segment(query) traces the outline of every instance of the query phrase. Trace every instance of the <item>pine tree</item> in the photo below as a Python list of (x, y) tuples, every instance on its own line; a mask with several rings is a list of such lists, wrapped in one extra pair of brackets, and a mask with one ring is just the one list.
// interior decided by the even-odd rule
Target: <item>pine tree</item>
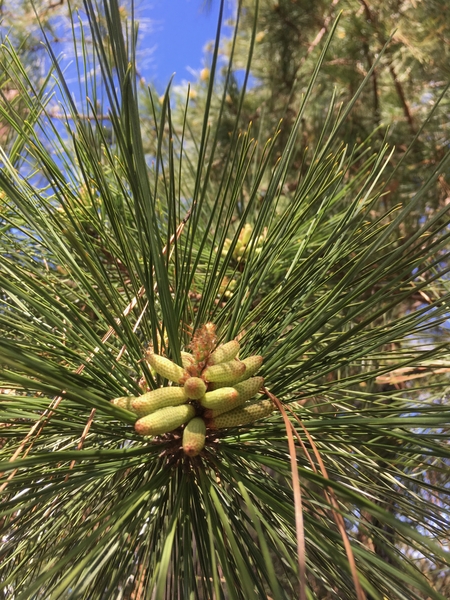
[[(368, 139), (347, 139), (365, 93), (348, 95), (340, 112), (333, 108), (325, 119), (315, 99), (324, 94), (324, 75), (340, 25), (332, 25), (307, 58), (313, 66), (304, 80), (305, 95), (261, 111), (260, 122), (248, 123), (250, 112), (258, 110), (258, 89), (246, 92), (236, 72), (245, 49), (240, 49), (222, 73), (219, 64), (220, 39), (215, 41), (208, 77), (196, 86), (197, 97), (180, 104), (167, 92), (160, 102), (149, 89), (147, 106), (137, 76), (135, 35), (115, 0), (103, 3), (100, 14), (94, 2), (85, 1), (84, 39), (92, 39), (94, 54), (79, 54), (78, 65), (85, 78), (85, 97), (76, 105), (57, 59), (52, 55), (54, 74), (37, 92), (13, 45), (2, 46), (7, 73), (26, 105), (20, 114), (6, 98), (0, 114), (13, 130), (14, 144), (1, 150), (0, 259), (0, 381), (2, 407), (1, 514), (2, 593), (8, 598), (243, 598), (445, 599), (446, 589), (428, 573), (447, 569), (448, 447), (445, 442), (449, 418), (441, 375), (448, 370), (448, 348), (441, 334), (448, 315), (447, 257), (449, 216), (446, 206), (436, 207), (402, 237), (400, 227), (420, 208), (449, 163), (447, 154), (433, 167), (407, 203), (394, 209), (384, 201), (393, 149), (384, 144), (369, 145), (377, 134), (367, 124)], [(257, 394), (243, 404), (247, 420), (235, 421), (236, 407), (216, 418), (204, 405), (203, 390), (232, 388), (244, 394), (240, 380), (247, 375), (265, 378)], [(45, 100), (55, 79), (63, 97), (64, 119), (52, 120)], [(162, 411), (174, 388), (177, 406), (136, 425), (151, 400)], [(252, 14), (256, 64), (266, 8), (263, 2), (261, 15)], [(320, 114), (305, 156), (304, 119)], [(234, 39), (237, 50), (245, 40), (247, 9)], [(98, 116), (97, 98), (103, 98), (102, 114), (108, 111), (110, 130)], [(324, 17), (323, 4), (302, 18)], [(370, 89), (372, 74), (367, 72), (364, 84)]]
[[(438, 164), (446, 150), (448, 135), (448, 101), (450, 19), (446, 1), (418, 2), (407, 0), (376, 3), (364, 0), (324, 0), (312, 3), (305, 0), (260, 0), (251, 68), (251, 93), (245, 97), (240, 126), (244, 130), (251, 119), (255, 135), (265, 139), (275, 130), (281, 117), (283, 122), (275, 149), (279, 154), (284, 147), (303, 96), (307, 91), (311, 74), (333, 23), (339, 17), (336, 32), (301, 123), (300, 139), (291, 167), (286, 176), (286, 188), (296, 188), (299, 171), (308, 169), (313, 154), (307, 151), (318, 143), (329, 111), (336, 115), (342, 103), (347, 104), (357, 91), (365, 77), (370, 73), (369, 80), (362, 90), (340, 136), (341, 141), (352, 147), (371, 137), (371, 144), (379, 148), (383, 143), (388, 129), (388, 142), (396, 150), (385, 175), (393, 175), (383, 202), (386, 209), (399, 203), (405, 204), (417, 190), (421, 180)], [(246, 67), (251, 42), (256, 3), (246, 0), (239, 21), (240, 30), (234, 50), (231, 40), (222, 44), (222, 53), (228, 57), (233, 53), (234, 69), (228, 81), (227, 105), (223, 106), (229, 123), (233, 124), (239, 101), (239, 71)], [(427, 193), (422, 204), (402, 224), (402, 234), (408, 234), (419, 226), (424, 212), (437, 211), (448, 201), (450, 186), (446, 173), (441, 173), (436, 183)], [(194, 87), (201, 115), (206, 84), (200, 81)], [(225, 119), (221, 139), (225, 155), (228, 151), (229, 128)], [(425, 123), (425, 130), (405, 157), (406, 150)]]

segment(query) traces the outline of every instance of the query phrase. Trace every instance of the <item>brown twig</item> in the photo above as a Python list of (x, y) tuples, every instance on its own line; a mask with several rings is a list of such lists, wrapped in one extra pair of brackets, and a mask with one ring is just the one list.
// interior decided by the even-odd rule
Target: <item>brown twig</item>
[(406, 382), (431, 375), (440, 374), (450, 372), (450, 367), (442, 367), (440, 368), (424, 366), (419, 366), (417, 367), (405, 367), (397, 369), (385, 375), (378, 376), (375, 380), (377, 384), (384, 385), (393, 385)]
[(59, 112), (57, 108), (55, 108), (50, 110), (46, 113), (49, 118), (61, 120), (72, 120), (97, 121), (107, 121), (111, 120), (111, 116), (108, 114), (99, 114), (95, 115), (79, 114), (79, 112), (76, 116)]
[(324, 19), (322, 27), (314, 39), (308, 47), (306, 53), (302, 58), (299, 65), (301, 68), (309, 56), (320, 42), (325, 34), (331, 21), (333, 17), (333, 13), (331, 9), (335, 7), (338, 4), (339, 0), (333, 0), (330, 6), (330, 11), (328, 15)]
[[(324, 489), (324, 493), (327, 500), (332, 507), (332, 514), (341, 535), (346, 552), (356, 592), (357, 600), (367, 600), (359, 579), (354, 556), (349, 539), (346, 532), (344, 520), (340, 512), (338, 503), (333, 489), (329, 488), (328, 490)], [(295, 413), (292, 413), (295, 418), (302, 428), (312, 448), (322, 474), (325, 479), (329, 480), (329, 477), (319, 452), (311, 436), (303, 423)]]
[[(377, 78), (376, 69), (374, 69), (371, 74), (372, 84), (373, 97), (374, 109), (374, 118), (376, 126), (379, 126), (380, 122), (380, 109), (379, 102), (378, 83)], [(367, 62), (369, 72), (372, 68), (373, 64), (368, 43), (364, 40), (363, 47), (364, 52)]]
[(390, 60), (389, 65), (389, 71), (393, 80), (396, 91), (401, 103), (405, 117), (410, 127), (411, 132), (414, 134), (417, 132), (415, 127), (413, 118), (408, 104), (406, 98), (403, 88), (398, 78), (392, 63)]
[(263, 388), (264, 391), (274, 403), (282, 414), (285, 424), (288, 441), (291, 466), (292, 480), (294, 499), (297, 545), (300, 589), (300, 600), (306, 600), (306, 554), (302, 503), (300, 482), (298, 474), (295, 444), (292, 432), (293, 427), (291, 423), (284, 407), (277, 397), (272, 394), (269, 390)]
[[(415, 134), (416, 130), (411, 112), (402, 86), (398, 78), (391, 60), (389, 60), (388, 65), (389, 71), (394, 83), (396, 91), (401, 103), (405, 117), (410, 127), (412, 133)], [(377, 22), (376, 18), (372, 14), (371, 10), (366, 0), (359, 0), (364, 9), (364, 12), (367, 20), (371, 22), (374, 27), (375, 32), (381, 44), (384, 46), (387, 41), (377, 28), (375, 26)]]

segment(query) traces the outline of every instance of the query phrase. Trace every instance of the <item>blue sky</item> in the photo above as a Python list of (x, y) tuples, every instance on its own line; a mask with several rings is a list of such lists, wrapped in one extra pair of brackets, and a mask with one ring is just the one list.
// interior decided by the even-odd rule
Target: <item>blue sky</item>
[[(171, 76), (175, 72), (175, 83), (179, 84), (184, 80), (193, 81), (194, 77), (189, 69), (200, 70), (205, 66), (203, 61), (204, 47), (207, 42), (215, 38), (219, 10), (220, 0), (211, 0), (208, 8), (204, 8), (205, 0), (142, 0), (136, 3), (137, 9), (137, 18), (141, 23), (141, 39), (139, 63), (143, 75), (148, 82), (152, 82), (156, 84), (158, 91), (162, 92), (166, 86)], [(233, 0), (226, 0), (225, 19), (230, 18), (232, 14)]]

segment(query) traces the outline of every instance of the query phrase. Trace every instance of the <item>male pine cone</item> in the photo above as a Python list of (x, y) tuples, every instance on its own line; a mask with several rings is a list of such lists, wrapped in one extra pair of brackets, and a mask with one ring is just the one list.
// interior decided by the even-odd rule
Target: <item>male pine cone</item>
[(195, 417), (188, 422), (183, 432), (182, 444), (185, 454), (191, 457), (197, 456), (203, 449), (205, 445), (206, 425), (203, 419), (199, 417)]
[[(215, 340), (215, 325), (207, 324), (191, 345), (194, 353), (182, 352), (183, 367), (164, 357), (151, 352), (146, 358), (153, 371), (178, 385), (159, 388), (137, 397), (123, 397), (112, 400), (113, 404), (134, 411), (137, 416), (135, 431), (142, 436), (153, 436), (171, 432), (186, 423), (183, 433), (182, 446), (186, 456), (196, 456), (204, 449), (207, 427), (214, 430), (245, 425), (269, 415), (274, 409), (272, 402), (267, 400), (246, 404), (263, 387), (264, 381), (263, 377), (253, 377), (263, 362), (263, 356), (254, 355), (241, 360), (236, 358), (241, 347), (236, 339), (219, 346), (213, 351)], [(199, 409), (202, 417), (195, 416)], [(206, 367), (204, 360), (199, 357), (205, 355)]]
[(167, 379), (171, 381), (179, 384), (186, 375), (184, 369), (175, 363), (168, 359), (162, 356), (153, 353), (149, 353), (147, 357), (148, 362), (158, 374)]
[(195, 410), (192, 405), (185, 404), (178, 406), (171, 406), (160, 409), (152, 413), (137, 420), (135, 424), (135, 430), (139, 435), (150, 436), (159, 435), (173, 431), (195, 416)]
[(202, 374), (203, 376), (208, 382), (219, 383), (226, 385), (232, 385), (240, 379), (245, 373), (246, 369), (246, 365), (242, 362), (238, 360), (231, 360), (231, 361), (220, 363), (206, 367)]
[(182, 387), (173, 386), (155, 389), (132, 400), (131, 405), (134, 412), (140, 417), (146, 416), (159, 409), (171, 406), (175, 406), (187, 403), (188, 397)]
[(253, 377), (240, 383), (234, 384), (233, 388), (219, 388), (212, 392), (208, 392), (209, 395), (215, 394), (224, 390), (232, 389), (238, 394), (234, 397), (233, 397), (231, 402), (224, 402), (220, 404), (216, 403), (215, 405), (202, 403), (207, 409), (205, 412), (205, 417), (212, 418), (229, 411), (242, 405), (247, 401), (254, 397), (264, 384), (264, 378), (259, 376), (257, 377)]
[(238, 353), (240, 348), (240, 343), (236, 340), (232, 340), (226, 343), (219, 346), (213, 351), (209, 357), (208, 361), (208, 365), (213, 365), (221, 363), (230, 361), (235, 358)]
[(212, 429), (221, 429), (245, 425), (269, 415), (274, 411), (274, 406), (271, 400), (262, 400), (262, 401), (243, 407), (237, 408), (213, 418), (207, 421), (207, 426)]

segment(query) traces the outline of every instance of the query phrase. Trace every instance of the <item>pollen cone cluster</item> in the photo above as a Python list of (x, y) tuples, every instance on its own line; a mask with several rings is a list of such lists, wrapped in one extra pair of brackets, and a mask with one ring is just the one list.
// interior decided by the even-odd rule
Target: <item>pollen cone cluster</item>
[(217, 346), (215, 327), (212, 323), (207, 323), (195, 333), (189, 348), (193, 352), (182, 352), (182, 367), (167, 358), (153, 353), (148, 354), (147, 361), (152, 371), (171, 383), (146, 393), (138, 397), (125, 397), (112, 400), (113, 404), (132, 411), (138, 416), (135, 425), (135, 432), (143, 436), (159, 436), (183, 428), (181, 445), (186, 456), (195, 457), (203, 451), (208, 434), (214, 430), (245, 425), (270, 414), (275, 408), (270, 400), (252, 401), (264, 385), (264, 378), (255, 375), (263, 361), (262, 356), (251, 356), (241, 360), (237, 358), (240, 348), (239, 341), (233, 340)]

